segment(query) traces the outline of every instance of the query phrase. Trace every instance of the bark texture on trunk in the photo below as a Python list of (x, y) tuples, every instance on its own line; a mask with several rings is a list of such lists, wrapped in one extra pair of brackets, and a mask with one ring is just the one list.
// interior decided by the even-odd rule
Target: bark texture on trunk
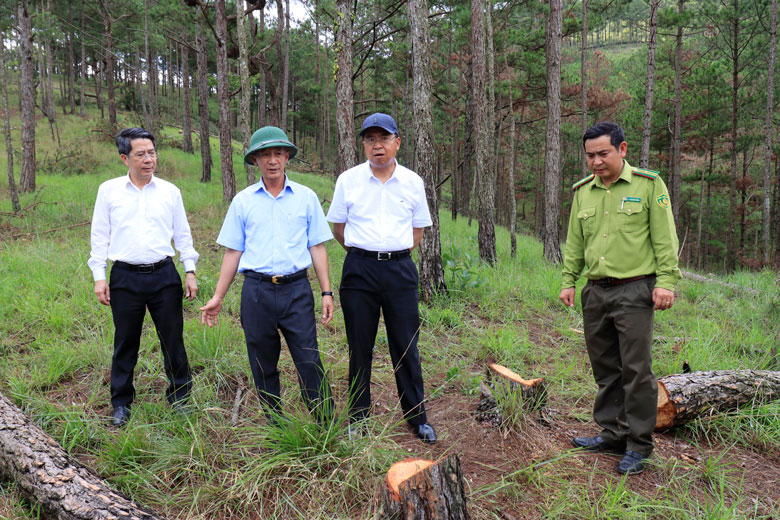
[(211, 182), (211, 168), (212, 162), (210, 144), (210, 135), (209, 112), (208, 104), (209, 90), (207, 75), (207, 56), (205, 32), (205, 28), (199, 18), (196, 29), (197, 63), (198, 91), (198, 110), (200, 126), (200, 145), (202, 161), (202, 171), (201, 182)]
[[(183, 145), (183, 151), (192, 154), (194, 151), (192, 140), (190, 83), (189, 54), (190, 48), (187, 43), (181, 44), (181, 62), (183, 95), (182, 125)], [(182, 31), (182, 41), (186, 41), (186, 31)]]
[(388, 472), (383, 493), (384, 518), (403, 520), (466, 520), (470, 518), (458, 455), (451, 455), (446, 458), (436, 462), (420, 459), (407, 459), (394, 464)]
[(232, 143), (230, 113), (230, 95), (229, 74), (227, 58), (227, 27), (226, 4), (225, 0), (217, 0), (215, 4), (216, 22), (216, 34), (217, 76), (218, 92), (220, 153), (223, 193), (223, 201), (231, 202), (236, 193), (232, 154)]
[(16, 185), (14, 176), (13, 161), (13, 151), (11, 135), (10, 119), (7, 88), (8, 82), (8, 77), (5, 56), (6, 52), (3, 39), (0, 37), (0, 69), (2, 73), (2, 84), (0, 88), (2, 91), (2, 106), (4, 115), (3, 122), (7, 159), (9, 194), (12, 204), (13, 213), (18, 213), (21, 209)]
[(34, 191), (36, 186), (35, 181), (35, 101), (32, 27), (29, 10), (26, 1), (18, 1), (18, 29), (20, 46), (21, 120), (22, 159), (19, 188), (21, 192), (29, 192)]
[(357, 161), (355, 146), (354, 119), (354, 97), (352, 73), (353, 69), (352, 58), (352, 2), (348, 0), (337, 0), (337, 26), (334, 30), (336, 35), (337, 63), (336, 81), (336, 97), (337, 111), (336, 115), (338, 136), (338, 150), (339, 154), (338, 171), (342, 172), (356, 165)]
[[(675, 75), (674, 80), (674, 119), (672, 141), (672, 169), (669, 186), (674, 221), (679, 223), (679, 218), (681, 187), (681, 157), (682, 93), (681, 88), (683, 32), (682, 21), (680, 21), (677, 30), (674, 64)], [(678, 0), (678, 12), (682, 18), (683, 10), (683, 0)]]
[(0, 474), (4, 478), (15, 482), (26, 495), (39, 504), (47, 515), (53, 518), (69, 520), (132, 518), (148, 520), (159, 518), (152, 512), (140, 506), (122, 494), (114, 490), (102, 479), (68, 455), (59, 444), (25, 416), (21, 410), (0, 393)]
[[(242, 150), (245, 155), (248, 150), (251, 135), (250, 126), (250, 101), (251, 91), (248, 61), (247, 39), (246, 22), (244, 12), (245, 8), (245, 4), (244, 0), (238, 0), (236, 3), (236, 19), (237, 35), (239, 50), (239, 67), (241, 91), (240, 90), (239, 123), (239, 129), (241, 133), (242, 145)], [(254, 167), (244, 163), (247, 186), (254, 184), (255, 180)]]
[(650, 4), (649, 35), (645, 98), (645, 103), (643, 124), (642, 141), (640, 156), (640, 168), (647, 168), (649, 161), (649, 155), (652, 126), (652, 118), (653, 96), (655, 69), (655, 57), (657, 26), (657, 17), (660, 0), (652, 0)]
[(480, 258), (491, 266), (496, 263), (495, 214), (495, 188), (490, 171), (492, 144), (489, 139), (488, 101), (486, 92), (487, 70), (485, 14), (484, 15), (485, 3), (481, 0), (471, 0), (472, 79), (472, 96), (474, 100), (474, 121), (476, 157), (474, 182), (478, 204), (478, 246)]
[(767, 81), (767, 98), (765, 120), (765, 157), (763, 186), (764, 192), (762, 209), (763, 255), (763, 261), (765, 265), (769, 263), (771, 250), (771, 230), (770, 219), (771, 215), (770, 206), (772, 156), (773, 130), (775, 57), (776, 49), (777, 16), (778, 12), (777, 0), (772, 0), (770, 11), (770, 28), (769, 59)]
[(561, 141), (560, 136), (561, 114), (561, 70), (562, 48), (562, 0), (550, 0), (550, 16), (548, 21), (546, 54), (547, 62), (547, 120), (544, 189), (544, 221), (542, 237), (545, 257), (552, 262), (558, 264), (562, 261), (560, 246), (559, 233), (561, 169)]
[(424, 232), (419, 251), (420, 288), (424, 302), (430, 302), (437, 293), (447, 292), (442, 261), (439, 228), (439, 203), (436, 190), (435, 163), (432, 159), (435, 155), (433, 140), (433, 127), (431, 101), (432, 77), (429, 44), (428, 9), (426, 0), (408, 0), (412, 44), (413, 66), (413, 98), (415, 129), (415, 165), (425, 184), (427, 202), (433, 223), (431, 227)]
[(762, 403), (780, 399), (780, 371), (738, 370), (740, 371), (709, 371), (670, 375), (658, 379), (658, 410), (656, 430), (662, 430), (688, 423), (694, 420), (721, 413), (736, 410), (741, 406), (752, 403)]

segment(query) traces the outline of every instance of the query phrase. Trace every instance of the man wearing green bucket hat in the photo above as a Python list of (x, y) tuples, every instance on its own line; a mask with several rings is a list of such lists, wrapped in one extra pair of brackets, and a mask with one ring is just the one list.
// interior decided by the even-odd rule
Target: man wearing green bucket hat
[(310, 410), (321, 420), (329, 418), (332, 410), (332, 403), (317, 344), (313, 297), (306, 271), (312, 264), (322, 291), (322, 323), (326, 325), (332, 319), (334, 306), (329, 277), (328, 260), (324, 242), (333, 238), (316, 194), (310, 189), (289, 179), (285, 172), (286, 163), (297, 154), (297, 147), (288, 140), (283, 130), (267, 125), (254, 133), (244, 159), (246, 163), (258, 166), (262, 175), (261, 180), (237, 194), (227, 212), (217, 243), (226, 248), (214, 295), (202, 308), (202, 323), (214, 327), (224, 298), (237, 272), (245, 275), (241, 298), (241, 322), (245, 335), (251, 371), (268, 419), (273, 422), (282, 415), (278, 363), (281, 348), (279, 330), (283, 334), (298, 372), (302, 395)]

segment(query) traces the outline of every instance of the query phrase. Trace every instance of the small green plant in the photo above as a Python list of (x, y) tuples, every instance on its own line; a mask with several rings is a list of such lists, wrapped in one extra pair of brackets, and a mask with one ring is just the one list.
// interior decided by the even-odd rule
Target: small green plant
[(445, 272), (450, 280), (447, 281), (449, 289), (457, 291), (464, 291), (477, 288), (484, 284), (485, 280), (479, 270), (479, 257), (473, 256), (462, 248), (457, 246), (451, 245), (448, 251), (442, 253), (442, 258)]

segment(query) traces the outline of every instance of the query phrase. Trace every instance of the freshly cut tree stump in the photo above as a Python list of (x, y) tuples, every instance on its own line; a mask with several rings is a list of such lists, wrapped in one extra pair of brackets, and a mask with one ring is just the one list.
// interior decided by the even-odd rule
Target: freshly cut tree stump
[(684, 424), (697, 419), (728, 411), (737, 410), (740, 406), (753, 402), (767, 402), (780, 399), (780, 371), (740, 370), (738, 371), (705, 371), (665, 376), (658, 380), (658, 394), (656, 430), (661, 430)]
[(383, 492), (384, 518), (396, 520), (468, 520), (470, 517), (468, 513), (462, 475), (458, 455), (451, 455), (437, 462), (415, 458), (411, 458), (395, 463), (387, 473), (386, 486)]
[(531, 409), (537, 409), (542, 407), (546, 404), (547, 396), (546, 386), (543, 378), (538, 378), (530, 380), (525, 380), (516, 373), (508, 368), (498, 364), (492, 363), (489, 368), (493, 375), (500, 377), (504, 380), (510, 382), (513, 388), (520, 388), (523, 400), (526, 401)]
[(66, 454), (59, 444), (25, 416), (20, 409), (0, 393), (0, 475), (4, 478), (15, 482), (30, 499), (40, 504), (47, 517), (70, 520), (101, 519), (137, 519), (150, 520), (160, 518), (109, 487), (106, 482)]

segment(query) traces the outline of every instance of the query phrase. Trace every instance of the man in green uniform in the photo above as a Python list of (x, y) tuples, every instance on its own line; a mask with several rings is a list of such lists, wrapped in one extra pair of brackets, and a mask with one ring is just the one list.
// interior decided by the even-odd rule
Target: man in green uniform
[(565, 305), (574, 307), (575, 282), (580, 275), (589, 279), (581, 294), (586, 344), (598, 390), (594, 406), (594, 420), (603, 429), (596, 437), (574, 437), (573, 444), (586, 450), (623, 454), (617, 471), (629, 474), (641, 472), (653, 449), (652, 434), (656, 422), (657, 400), (657, 380), (652, 370), (651, 347), (654, 309), (666, 310), (674, 304), (674, 285), (681, 276), (678, 266), (678, 242), (667, 188), (657, 172), (632, 167), (624, 159), (628, 147), (622, 129), (614, 123), (601, 122), (588, 129), (582, 138), (588, 165), (593, 174), (575, 184), (564, 258), (562, 289), (559, 297)]

